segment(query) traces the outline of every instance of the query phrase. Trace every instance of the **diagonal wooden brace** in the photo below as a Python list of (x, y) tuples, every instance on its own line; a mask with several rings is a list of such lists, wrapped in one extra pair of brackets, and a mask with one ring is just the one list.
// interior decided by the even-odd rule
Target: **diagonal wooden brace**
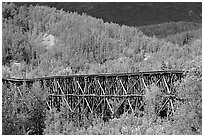
[(128, 90), (130, 91), (135, 85), (137, 82), (138, 84), (138, 80), (139, 80), (138, 78)]
[(79, 100), (75, 106), (76, 107), (72, 110), (75, 111), (77, 107), (81, 102), (83, 99), (82, 97), (80, 100), (78, 96), (78, 98)]
[[(134, 84), (138, 83), (138, 81), (134, 82), (133, 84), (129, 89), (129, 91), (133, 89), (132, 88), (136, 85)], [(137, 91), (138, 91), (138, 90), (137, 89)]]
[[(165, 84), (166, 85), (168, 94), (172, 93), (171, 92), (164, 77), (163, 75), (163, 79)], [(172, 108), (172, 112), (174, 115), (174, 109), (172, 100), (170, 100), (171, 108)]]
[(146, 90), (146, 92), (149, 92), (149, 90), (146, 84), (145, 83), (143, 78), (141, 78)]
[(160, 77), (158, 81), (157, 79), (157, 82), (154, 84), (156, 85), (160, 82), (161, 78)]
[(159, 113), (164, 107), (167, 103), (168, 103), (169, 99), (168, 97), (167, 99), (163, 105), (162, 104), (162, 108), (161, 106), (157, 113)]
[[(43, 83), (44, 91), (45, 89), (48, 94), (47, 90), (46, 82), (47, 81), (43, 80)], [(46, 103), (49, 108), (50, 111), (52, 109), (50, 105), (46, 99)], [(48, 96), (49, 96), (50, 95), (48, 95)]]
[(58, 81), (57, 82), (57, 83), (59, 87), (62, 94), (63, 96), (64, 94), (63, 98), (71, 112), (74, 112), (71, 108), (67, 101), (65, 97), (65, 95)]
[[(17, 91), (18, 91), (22, 99), (23, 96), (21, 92), (20, 91), (19, 87), (17, 87)], [(29, 107), (25, 101), (22, 102), (28, 107), (26, 108), (30, 108)]]
[[(126, 95), (127, 95), (127, 92), (121, 80), (119, 80)], [(132, 111), (133, 113), (134, 111), (129, 99), (127, 99), (129, 105)]]
[(93, 111), (94, 112), (95, 112), (102, 102), (104, 100), (101, 100), (98, 104)]
[[(93, 112), (86, 98), (84, 97), (85, 100), (89, 109), (91, 112), (92, 114)], [(80, 85), (78, 81), (76, 81), (82, 93), (84, 94), (84, 92)]]
[(116, 113), (118, 109), (119, 109), (126, 99), (125, 97), (120, 103), (115, 110)]
[[(114, 115), (114, 111), (112, 109), (108, 100), (107, 99), (106, 97), (105, 99), (106, 101), (112, 114)], [(105, 92), (101, 85), (99, 81), (97, 80), (98, 83), (104, 95), (105, 95)]]

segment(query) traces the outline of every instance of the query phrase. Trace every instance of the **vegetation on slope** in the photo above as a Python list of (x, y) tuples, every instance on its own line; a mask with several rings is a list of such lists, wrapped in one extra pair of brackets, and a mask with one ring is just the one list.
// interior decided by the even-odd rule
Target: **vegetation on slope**
[(160, 38), (165, 38), (170, 35), (173, 35), (179, 33), (190, 31), (196, 30), (201, 28), (202, 24), (201, 23), (187, 22), (171, 22), (167, 23), (153, 25), (139, 27), (139, 29), (146, 35), (150, 37), (156, 36), (157, 38), (162, 39)]
[[(60, 112), (54, 109), (45, 112), (46, 108), (45, 102), (46, 92), (41, 89), (36, 82), (31, 89), (27, 89), (24, 85), (19, 88), (24, 88), (20, 95), (15, 87), (8, 89), (4, 84), (2, 92), (2, 129), (4, 135), (31, 134), (62, 135), (105, 135), (109, 134), (114, 135), (124, 135), (128, 134), (141, 135), (164, 135), (162, 134), (171, 135), (191, 135), (202, 134), (202, 71), (201, 58), (198, 57), (187, 63), (185, 69), (189, 71), (187, 75), (177, 87), (177, 93), (179, 97), (186, 100), (182, 102), (178, 101), (175, 101), (175, 112), (171, 118), (162, 118), (157, 116), (155, 112), (155, 98), (158, 93), (154, 87), (149, 89), (156, 95), (150, 96), (146, 93), (145, 96), (145, 101), (144, 116), (138, 116), (136, 112), (131, 114), (125, 113), (119, 118), (110, 119), (109, 121), (105, 122), (99, 118), (91, 118), (87, 120), (76, 121), (70, 122), (69, 116), (67, 115), (68, 111), (68, 107), (64, 103), (64, 108), (62, 107)], [(80, 123), (83, 123), (83, 126), (79, 126)]]
[[(189, 71), (186, 78), (178, 87), (179, 97), (189, 98), (190, 103), (188, 102), (183, 105), (178, 103), (178, 111), (176, 111), (173, 121), (154, 122), (145, 120), (150, 116), (142, 117), (142, 123), (137, 124), (137, 129), (132, 130), (135, 127), (125, 124), (124, 132), (121, 126), (121, 121), (127, 121), (122, 118), (115, 123), (110, 121), (110, 125), (116, 125), (114, 129), (107, 128), (109, 124), (100, 123), (90, 126), (85, 129), (78, 129), (72, 126), (70, 128), (68, 121), (54, 118), (60, 114), (53, 112), (54, 121), (48, 117), (52, 114), (45, 114), (44, 111), (46, 107), (42, 105), (45, 100), (39, 91), (38, 86), (34, 85), (33, 89), (22, 93), (23, 99), (17, 98), (18, 91), (13, 94), (15, 89), (8, 89), (3, 86), (2, 95), (2, 112), (3, 134), (24, 134), (28, 133), (35, 134), (91, 134), (125, 134), (201, 134), (202, 124), (201, 126), (202, 116), (201, 89), (202, 81), (201, 75), (202, 69), (201, 61), (202, 51), (202, 44), (200, 34), (200, 30), (186, 29), (185, 32), (180, 31), (182, 37), (187, 32), (194, 37), (191, 42), (184, 45), (175, 44), (179, 39), (180, 35), (170, 36), (162, 40), (155, 37), (147, 37), (137, 28), (105, 22), (101, 19), (96, 19), (85, 14), (81, 15), (62, 11), (47, 7), (37, 6), (28, 6), (16, 7), (13, 3), (2, 3), (2, 47), (3, 77), (30, 78), (44, 76), (78, 74), (107, 73), (134, 72), (139, 71), (185, 69)], [(24, 102), (29, 105), (28, 110), (24, 106)], [(157, 132), (158, 127), (166, 127)], [(131, 129), (132, 133), (126, 130), (127, 128)], [(193, 23), (192, 28), (197, 27)], [(75, 129), (78, 131), (72, 131), (69, 129)], [(64, 122), (60, 126), (59, 122)]]
[(170, 42), (174, 44), (179, 44), (177, 45), (184, 46), (186, 43), (186, 45), (190, 44), (196, 40), (198, 39), (202, 39), (202, 29), (196, 29), (198, 30), (193, 30), (184, 32), (178, 33), (172, 35), (168, 35), (165, 39), (165, 40)]
[(46, 104), (45, 100), (46, 96), (46, 92), (41, 89), (38, 83), (34, 83), (34, 85), (29, 89), (24, 85), (19, 88), (23, 88), (23, 90), (19, 90), (15, 87), (14, 86), (9, 89), (5, 83), (2, 87), (2, 134), (5, 135), (19, 135), (34, 134), (38, 135), (43, 133), (45, 127), (45, 123), (44, 123), (46, 115)]
[[(14, 71), (13, 62), (20, 62), (22, 67), (18, 67), (20, 73), (24, 73), (23, 77), (29, 78), (34, 77), (54, 75), (75, 74), (108, 73), (129, 72), (153, 70), (160, 70), (164, 69), (163, 66), (167, 69), (183, 69), (182, 63), (191, 58), (195, 50), (194, 46), (197, 46), (197, 49), (201, 48), (201, 43), (192, 46), (190, 44), (180, 48), (178, 45), (169, 43), (164, 40), (160, 40), (154, 37), (147, 37), (140, 31), (137, 28), (125, 26), (121, 26), (113, 23), (105, 23), (100, 19), (96, 19), (86, 15), (87, 14), (79, 15), (76, 13), (69, 13), (52, 8), (36, 6), (36, 7), (31, 6), (29, 7), (24, 6), (19, 8), (12, 4), (3, 3), (3, 36), (2, 57), (3, 65), (9, 66), (8, 73)], [(146, 58), (147, 55), (151, 57), (147, 61)], [(200, 55), (201, 51), (196, 54)]]
[(18, 2), (14, 4), (21, 6), (25, 4), (28, 6), (31, 4), (34, 5), (41, 5), (45, 6), (54, 7), (58, 9), (62, 9), (65, 11), (76, 12), (80, 14), (85, 13), (94, 17), (98, 18), (102, 18), (104, 21), (109, 22), (113, 22), (121, 25), (136, 26), (150, 25), (155, 24), (159, 24), (173, 21), (174, 22), (182, 21), (193, 22), (201, 22), (202, 20), (201, 13), (202, 15), (202, 4), (198, 2), (65, 2), (67, 3), (61, 2)]

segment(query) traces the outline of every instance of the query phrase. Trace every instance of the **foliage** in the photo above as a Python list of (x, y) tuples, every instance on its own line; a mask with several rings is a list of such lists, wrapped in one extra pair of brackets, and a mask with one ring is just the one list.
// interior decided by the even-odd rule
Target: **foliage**
[(32, 88), (30, 90), (25, 87), (25, 85), (24, 85), (18, 88), (23, 88), (23, 90), (19, 90), (19, 89), (13, 86), (10, 90), (7, 86), (8, 85), (3, 85), (2, 96), (2, 134), (7, 135), (12, 135), (33, 134), (42, 134), (43, 132), (44, 125), (45, 111), (46, 107), (45, 100), (46, 95), (42, 91), (38, 85), (39, 84), (34, 84)]
[(175, 128), (179, 128), (179, 129), (181, 132), (181, 134), (186, 134), (185, 132), (190, 130), (194, 131), (194, 133), (198, 134), (202, 134), (202, 64), (201, 57), (197, 57), (193, 60), (191, 61), (186, 64), (186, 68), (185, 68), (187, 72), (186, 76), (183, 80), (178, 87), (178, 96), (183, 99), (185, 99), (185, 103), (183, 104), (179, 103), (177, 104), (178, 108), (177, 112), (174, 115), (175, 122), (174, 120), (174, 122)]
[(202, 6), (201, 2), (184, 2), (186, 3), (180, 2), (181, 3), (175, 2), (156, 2), (158, 3), (152, 2), (116, 2), (113, 3), (109, 2), (51, 2), (53, 3), (45, 2), (14, 2), (16, 6), (31, 5), (35, 5), (54, 7), (58, 9), (58, 10), (62, 9), (67, 12), (69, 11), (72, 12), (76, 12), (80, 14), (83, 14), (83, 12), (87, 13), (87, 14), (97, 18), (102, 18), (104, 21), (109, 22), (114, 22), (119, 24), (122, 25), (124, 24), (130, 26), (137, 26), (157, 24), (173, 21), (186, 21), (201, 22), (202, 20)]
[(172, 35), (168, 35), (165, 39), (165, 40), (170, 42), (174, 44), (178, 44), (179, 46), (183, 46), (189, 44), (190, 44), (197, 39), (200, 39), (202, 35), (202, 33), (201, 29), (197, 29), (199, 30), (186, 31), (186, 32), (177, 33)]
[(150, 37), (156, 36), (156, 37), (161, 39), (162, 38), (166, 38), (167, 36), (176, 34), (184, 32), (196, 30), (201, 28), (202, 24), (198, 23), (190, 22), (172, 22), (168, 23), (158, 24), (152, 25), (139, 27), (140, 30), (146, 35)]
[[(105, 134), (201, 134), (202, 108), (202, 80), (201, 76), (202, 70), (202, 45), (200, 24), (189, 22), (169, 23), (161, 25), (150, 26), (145, 28), (150, 28), (151, 32), (166, 39), (158, 39), (157, 36), (148, 37), (141, 32), (138, 28), (125, 26), (112, 23), (106, 23), (101, 19), (97, 19), (84, 14), (71, 13), (44, 6), (28, 6), (17, 7), (12, 3), (3, 3), (3, 7), (2, 12), (3, 16), (2, 25), (2, 61), (3, 65), (2, 69), (4, 78), (28, 78), (57, 75), (82, 74), (117, 73), (157, 70), (175, 70), (179, 69), (186, 70), (186, 76), (181, 83), (177, 85), (177, 95), (184, 103), (175, 102), (176, 108), (172, 119), (160, 119), (155, 112), (158, 104), (157, 99), (160, 95), (159, 89), (153, 84), (145, 94), (145, 113), (142, 117), (126, 114), (116, 120), (116, 118), (105, 122), (98, 118), (95, 118), (90, 121), (83, 121), (79, 124), (87, 125), (79, 128), (75, 121), (71, 121), (67, 115), (68, 111), (65, 109), (60, 111), (54, 110), (45, 112), (46, 108), (46, 104), (45, 100), (46, 92), (40, 88), (38, 84), (34, 84), (31, 89), (21, 86), (23, 92), (21, 93), (14, 87), (8, 89), (4, 83), (2, 89), (2, 112), (3, 134)], [(187, 33), (192, 40), (184, 45), (179, 44), (185, 37)]]
[[(8, 12), (12, 14), (12, 18), (8, 18), (4, 17), (3, 24), (3, 36), (2, 57), (3, 65), (10, 67), (13, 62), (26, 63), (25, 69), (18, 73), (27, 73), (25, 74), (18, 74), (19, 78), (23, 76), (28, 78), (44, 76), (74, 74), (107, 73), (130, 72), (141, 71), (158, 70), (162, 70), (162, 64), (166, 64), (168, 69), (179, 69), (183, 68), (182, 64), (191, 56), (196, 48), (192, 49), (190, 45), (200, 46), (193, 43), (196, 39), (200, 39), (199, 35), (200, 31), (192, 31), (187, 34), (195, 38), (187, 45), (187, 48), (179, 47), (174, 43), (179, 43), (186, 33), (181, 35), (181, 39), (176, 35), (177, 38), (172, 37), (166, 38), (174, 44), (161, 40), (155, 37), (147, 37), (137, 28), (111, 23), (106, 23), (101, 19), (97, 19), (84, 14), (80, 15), (76, 13), (71, 13), (44, 6), (23, 6), (21, 7), (16, 7), (16, 12)], [(180, 22), (178, 23), (169, 23), (158, 26), (154, 26), (150, 27), (165, 37), (170, 34), (174, 34), (178, 32), (188, 31), (199, 28), (201, 24), (189, 22)], [(5, 14), (12, 9), (10, 7), (15, 5), (3, 3)], [(151, 59), (144, 60), (146, 54), (151, 54)], [(166, 28), (170, 31), (168, 34), (164, 34)], [(16, 77), (15, 74), (11, 74), (10, 77)], [(93, 66), (97, 66), (97, 69), (93, 70)], [(67, 72), (66, 68), (69, 68)]]
[(44, 134), (57, 135), (136, 135), (164, 135), (164, 134), (168, 135), (189, 134), (193, 135), (197, 134), (201, 134), (201, 129), (198, 124), (202, 124), (202, 117), (201, 110), (199, 116), (195, 113), (198, 113), (184, 103), (177, 108), (172, 118), (169, 119), (165, 118), (158, 117), (158, 114), (156, 114), (156, 105), (159, 103), (157, 98), (161, 95), (160, 90), (156, 85), (151, 85), (148, 89), (145, 94), (145, 102), (144, 115), (142, 116), (135, 113), (128, 114), (127, 112), (122, 114), (120, 118), (109, 119), (109, 121), (105, 122), (101, 118), (96, 117), (87, 121), (82, 122), (82, 126), (78, 126), (75, 121), (70, 121), (68, 117), (67, 112), (63, 108), (60, 112), (53, 110), (47, 113), (46, 126), (45, 131), (44, 129)]

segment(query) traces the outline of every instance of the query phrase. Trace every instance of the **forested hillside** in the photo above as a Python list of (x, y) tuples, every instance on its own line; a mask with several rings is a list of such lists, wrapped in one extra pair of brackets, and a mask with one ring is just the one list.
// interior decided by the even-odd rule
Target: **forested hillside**
[(83, 12), (94, 17), (98, 18), (102, 18), (104, 21), (109, 22), (113, 22), (121, 25), (136, 26), (150, 25), (155, 24), (159, 24), (169, 22), (187, 21), (188, 22), (199, 22), (199, 24), (202, 20), (201, 13), (202, 15), (202, 4), (199, 2), (17, 2), (14, 4), (21, 6), (25, 4), (29, 6), (31, 4), (35, 6), (36, 5), (46, 6), (53, 7), (57, 8), (58, 10), (62, 9), (65, 11), (78, 12), (76, 13), (82, 14)]
[(138, 27), (144, 34), (150, 37), (155, 37), (159, 39), (165, 39), (165, 40), (174, 44), (178, 44), (180, 46), (190, 43), (195, 40), (197, 39), (201, 39), (202, 35), (202, 29), (201, 31), (202, 25), (201, 23), (187, 22), (169, 22), (171, 23), (166, 23), (153, 25), (145, 26)]
[(17, 91), (13, 88), (9, 89), (6, 85), (2, 85), (2, 134), (67, 134), (145, 134), (166, 134), (170, 135), (181, 134), (189, 134), (193, 135), (198, 134), (202, 134), (202, 41), (201, 36), (202, 28), (201, 24), (193, 22), (174, 22), (148, 26), (134, 27), (105, 22), (103, 19), (99, 19), (89, 16), (84, 13), (81, 15), (75, 12), (69, 12), (45, 6), (17, 6), (12, 3), (2, 3), (2, 66), (3, 78), (29, 78), (58, 75), (83, 74), (116, 73), (161, 70), (185, 70), (185, 78), (180, 81), (180, 83), (175, 83), (175, 95), (183, 101), (174, 100), (174, 111), (171, 118), (159, 118), (155, 112), (155, 97), (160, 94), (154, 89), (150, 89), (150, 94), (147, 92), (149, 99), (145, 97), (147, 105), (143, 110), (149, 113), (140, 117), (134, 114), (124, 114), (122, 117), (105, 122), (98, 119), (94, 119), (92, 124), (88, 120), (86, 127), (77, 127), (68, 121), (66, 110), (58, 112), (54, 110), (47, 112), (46, 101), (47, 91), (43, 90), (36, 82), (30, 89), (23, 88), (24, 90), (22, 94)]
[(201, 23), (189, 22), (170, 22), (168, 23), (158, 24), (154, 25), (144, 26), (139, 27), (140, 30), (146, 35), (152, 37), (152, 36), (156, 36), (158, 38), (166, 38), (167, 36), (183, 32), (195, 30), (200, 29), (202, 25)]
[[(71, 13), (57, 10), (54, 8), (39, 6), (26, 6), (18, 7), (11, 3), (12, 4), (3, 3), (3, 48), (2, 57), (3, 65), (8, 66), (9, 73), (18, 72), (10, 69), (11, 68), (20, 68), (19, 73), (20, 77), (33, 77), (55, 75), (76, 74), (107, 73), (129, 72), (155, 70), (170, 69), (182, 69), (184, 68), (183, 64), (190, 60), (195, 56), (201, 56), (201, 41), (194, 39), (194, 41), (185, 46), (180, 44), (174, 44), (172, 36), (167, 38), (168, 42), (165, 40), (161, 40), (156, 37), (163, 38), (170, 34), (171, 35), (186, 31), (200, 28), (201, 24), (183, 22), (171, 25), (165, 24), (160, 28), (156, 27), (151, 27), (156, 34), (158, 35), (151, 37), (152, 34), (147, 33), (150, 37), (145, 36), (138, 28), (104, 22), (102, 19), (98, 19), (85, 15), (87, 14), (80, 15), (76, 13)], [(14, 67), (13, 62), (21, 62), (21, 67)], [(16, 74), (11, 74), (10, 77), (17, 77)], [(166, 33), (165, 29), (162, 28), (168, 28), (169, 33)], [(185, 40), (185, 35), (180, 39)], [(53, 43), (48, 39), (53, 39)], [(201, 37), (195, 37), (201, 40)], [(145, 59), (148, 55), (148, 60)]]

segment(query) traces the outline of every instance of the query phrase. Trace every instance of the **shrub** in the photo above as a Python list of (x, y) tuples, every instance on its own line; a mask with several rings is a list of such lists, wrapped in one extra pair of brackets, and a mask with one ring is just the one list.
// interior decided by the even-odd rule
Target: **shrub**
[(202, 134), (202, 62), (201, 57), (197, 57), (193, 60), (186, 63), (186, 68), (185, 68), (187, 71), (186, 76), (179, 85), (178, 88), (178, 95), (179, 97), (184, 99), (183, 103), (177, 103), (177, 110), (173, 117), (174, 118), (173, 127), (179, 131), (179, 132), (175, 134)]
[(45, 111), (46, 107), (45, 98), (45, 93), (43, 93), (41, 89), (37, 83), (34, 83), (33, 88), (29, 89), (24, 85), (23, 85), (18, 88), (22, 90), (20, 90), (12, 85), (11, 84), (9, 89), (7, 84), (3, 85), (2, 96), (2, 134), (7, 135), (12, 135), (33, 134), (42, 134), (42, 133), (44, 126)]

